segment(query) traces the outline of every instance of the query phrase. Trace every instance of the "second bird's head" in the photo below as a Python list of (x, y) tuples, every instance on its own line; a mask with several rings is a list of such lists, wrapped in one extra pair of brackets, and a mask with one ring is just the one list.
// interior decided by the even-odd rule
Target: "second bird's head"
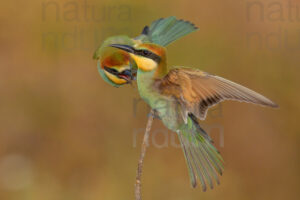
[(112, 44), (109, 46), (119, 49), (123, 50), (124, 52), (128, 52), (129, 54), (135, 62), (138, 68), (139, 69), (143, 71), (152, 71), (156, 69), (159, 65), (166, 62), (165, 49), (164, 47), (155, 44), (149, 43), (141, 43), (143, 44), (138, 44), (134, 46), (127, 45), (121, 44)]
[(98, 70), (102, 78), (107, 82), (112, 85), (116, 87), (129, 83), (135, 78), (135, 72), (134, 68), (136, 68), (135, 64), (130, 57), (128, 53), (117, 49), (109, 48), (111, 47), (106, 47), (106, 48), (102, 53), (101, 58), (98, 59), (97, 64)]

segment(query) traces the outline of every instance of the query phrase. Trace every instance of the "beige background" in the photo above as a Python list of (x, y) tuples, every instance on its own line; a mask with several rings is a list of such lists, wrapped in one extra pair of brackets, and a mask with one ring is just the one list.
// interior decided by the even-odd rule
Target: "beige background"
[[(254, 1), (250, 0), (236, 1), (177, 1), (92, 1), (47, 1), (40, 1), (1, 1), (0, 6), (0, 95), (0, 200), (60, 200), (133, 199), (133, 189), (137, 160), (140, 148), (141, 134), (135, 138), (135, 132), (141, 133), (145, 126), (148, 109), (144, 103), (139, 102), (135, 113), (134, 106), (139, 96), (133, 87), (127, 86), (117, 89), (110, 86), (102, 80), (97, 72), (96, 64), (92, 57), (93, 52), (106, 36), (122, 34), (137, 36), (144, 26), (155, 19), (172, 15), (191, 21), (199, 27), (199, 31), (169, 46), (168, 51), (168, 60), (171, 65), (178, 65), (196, 67), (240, 83), (265, 95), (280, 105), (280, 109), (275, 110), (252, 105), (233, 102), (224, 102), (221, 107), (216, 108), (204, 123), (206, 127), (216, 127), (211, 133), (226, 162), (225, 171), (221, 179), (221, 185), (205, 193), (197, 189), (191, 189), (183, 156), (179, 148), (174, 147), (173, 134), (166, 135), (161, 122), (155, 120), (153, 129), (156, 133), (152, 139), (146, 157), (143, 178), (143, 199), (206, 199), (226, 199), (235, 200), (246, 199), (267, 200), (296, 199), (299, 194), (299, 99), (300, 1)], [(224, 137), (224, 142), (220, 134), (220, 130)], [(294, 6), (289, 9), (289, 2)]]

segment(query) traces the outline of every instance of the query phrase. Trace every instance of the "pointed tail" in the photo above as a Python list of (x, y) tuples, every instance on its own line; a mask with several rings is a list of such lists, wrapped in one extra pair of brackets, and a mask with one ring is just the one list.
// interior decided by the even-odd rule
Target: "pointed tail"
[(176, 19), (176, 17), (172, 16), (171, 17), (159, 19), (151, 23), (150, 27), (147, 26), (143, 28), (142, 34), (148, 36), (148, 38), (151, 42), (162, 46), (166, 46), (176, 40), (184, 36), (197, 30), (199, 29), (195, 26), (195, 25), (188, 21), (180, 20)]
[(219, 185), (219, 181), (218, 174), (222, 175), (224, 169), (223, 164), (223, 160), (217, 149), (213, 146), (212, 141), (205, 131), (200, 127), (195, 117), (190, 114), (188, 118), (187, 124), (182, 125), (178, 133), (178, 135), (184, 154), (187, 164), (190, 178), (192, 186), (195, 187), (197, 186), (196, 175), (201, 183), (202, 189), (205, 192), (208, 184), (212, 190), (214, 185), (213, 180)]

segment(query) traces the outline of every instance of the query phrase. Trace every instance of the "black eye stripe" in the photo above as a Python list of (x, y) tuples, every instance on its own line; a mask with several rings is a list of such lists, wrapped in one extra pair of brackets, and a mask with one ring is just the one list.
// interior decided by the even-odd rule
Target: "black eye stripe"
[(141, 56), (149, 58), (157, 62), (160, 62), (160, 58), (161, 60), (160, 56), (159, 56), (156, 54), (148, 50), (142, 49), (140, 50), (136, 50), (136, 54)]
[(104, 66), (104, 69), (108, 72), (115, 75), (118, 75), (120, 73), (115, 69)]

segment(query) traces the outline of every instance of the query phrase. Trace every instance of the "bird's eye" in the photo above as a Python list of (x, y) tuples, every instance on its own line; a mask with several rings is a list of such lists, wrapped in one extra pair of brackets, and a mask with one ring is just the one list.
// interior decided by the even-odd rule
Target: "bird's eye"
[(142, 50), (142, 54), (143, 56), (147, 56), (151, 55), (151, 52), (147, 50)]

